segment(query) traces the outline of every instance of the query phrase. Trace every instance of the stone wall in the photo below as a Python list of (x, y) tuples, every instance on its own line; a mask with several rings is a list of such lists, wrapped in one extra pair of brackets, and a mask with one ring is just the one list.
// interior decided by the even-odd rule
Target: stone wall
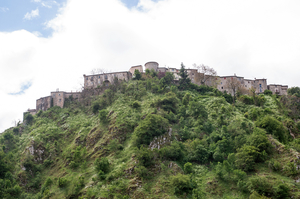
[(128, 71), (126, 71), (124, 72), (106, 73), (94, 75), (83, 75), (84, 77), (84, 88), (96, 88), (103, 85), (107, 86), (114, 83), (115, 78), (119, 79), (117, 80), (122, 80), (127, 81), (130, 79), (132, 79), (132, 74)]
[(129, 72), (133, 75), (136, 69), (139, 70), (140, 73), (143, 73), (143, 66), (141, 65), (137, 65), (139, 66), (132, 66), (129, 70)]
[(51, 96), (46, 96), (48, 97), (43, 97), (37, 100), (36, 101), (36, 111), (38, 112), (40, 110), (44, 111), (50, 108), (51, 106)]
[(287, 92), (288, 86), (285, 85), (271, 84), (267, 86), (269, 87), (267, 88), (271, 91), (272, 91), (273, 94), (282, 95), (287, 95)]

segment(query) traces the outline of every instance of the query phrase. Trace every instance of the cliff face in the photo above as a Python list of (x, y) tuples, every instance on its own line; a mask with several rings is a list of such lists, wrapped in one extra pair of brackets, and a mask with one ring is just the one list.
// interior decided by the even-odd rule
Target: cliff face
[[(145, 80), (124, 82), (112, 86), (99, 96), (89, 95), (85, 96), (91, 105), (77, 101), (70, 102), (67, 107), (61, 108), (56, 106), (30, 117), (26, 117), (26, 121), (18, 126), (7, 130), (0, 136), (0, 198), (201, 198), (245, 198), (252, 197), (263, 198), (263, 196), (271, 198), (300, 197), (299, 176), (299, 165), (300, 139), (298, 139), (300, 125), (288, 117), (289, 109), (285, 108), (278, 97), (270, 95), (252, 99), (248, 97), (239, 97), (233, 105), (230, 96), (212, 88), (192, 85), (186, 90), (179, 91), (176, 84), (162, 85), (156, 77), (147, 76)], [(261, 103), (255, 103), (258, 98)]]

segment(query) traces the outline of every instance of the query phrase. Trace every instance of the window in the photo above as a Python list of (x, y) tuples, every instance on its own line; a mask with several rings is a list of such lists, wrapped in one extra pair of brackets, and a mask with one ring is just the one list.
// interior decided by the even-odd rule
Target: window
[(247, 87), (247, 85), (244, 86)]
[(277, 85), (274, 86), (277, 88)]
[(191, 74), (194, 75), (194, 73)]
[(108, 78), (106, 74), (105, 77), (106, 81)]
[(61, 102), (61, 99), (59, 99), (59, 102)]
[(60, 92), (59, 95), (60, 97)]
[(88, 80), (88, 77), (85, 79)]
[(222, 85), (222, 82), (221, 83)]
[(100, 77), (101, 76), (97, 77), (100, 78)]
[(260, 89), (262, 87), (260, 83), (259, 85)]
[(53, 97), (55, 97), (55, 94), (53, 94)]
[(220, 88), (223, 89), (223, 87)]

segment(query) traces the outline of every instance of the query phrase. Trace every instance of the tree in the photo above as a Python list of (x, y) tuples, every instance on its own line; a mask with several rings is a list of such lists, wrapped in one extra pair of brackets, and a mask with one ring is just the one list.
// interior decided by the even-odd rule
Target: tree
[(288, 89), (288, 94), (290, 95), (294, 95), (298, 97), (300, 97), (300, 88), (298, 87), (293, 87)]
[(188, 88), (190, 84), (191, 81), (189, 77), (188, 76), (187, 71), (185, 69), (185, 65), (184, 67), (183, 63), (181, 63), (181, 68), (179, 74), (181, 78), (179, 80), (179, 88), (183, 90), (184, 89)]
[(139, 70), (135, 69), (134, 74), (134, 78), (132, 79), (137, 80), (141, 80), (142, 76)]
[(199, 73), (203, 73), (202, 74), (200, 77), (200, 81), (201, 85), (205, 85), (207, 82), (211, 82), (211, 84), (215, 84), (214, 83), (216, 79), (214, 78), (217, 76), (217, 72), (212, 68), (203, 64), (197, 66), (196, 64), (193, 64), (194, 67), (197, 68)]
[(240, 80), (239, 82), (236, 78), (232, 77), (230, 78), (228, 78), (226, 84), (225, 88), (232, 92), (233, 96), (233, 102), (235, 102), (236, 98), (237, 91), (238, 91), (241, 86)]
[(173, 81), (175, 78), (174, 74), (169, 72), (166, 72), (164, 77), (160, 79), (160, 84), (163, 86), (167, 86), (171, 85), (172, 82), (173, 84)]
[(134, 132), (136, 136), (136, 143), (138, 147), (145, 144), (145, 145), (149, 145), (152, 140), (155, 136), (159, 136), (167, 132), (167, 131), (169, 125), (168, 120), (159, 115), (152, 114), (148, 114), (144, 120), (142, 120), (138, 127), (137, 126)]

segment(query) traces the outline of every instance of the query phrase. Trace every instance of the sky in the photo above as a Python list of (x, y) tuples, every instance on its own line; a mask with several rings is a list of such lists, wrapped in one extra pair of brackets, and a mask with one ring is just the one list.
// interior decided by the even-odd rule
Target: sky
[(90, 74), (93, 69), (98, 68), (108, 71), (127, 71), (131, 66), (142, 65), (149, 61), (156, 61), (162, 66), (179, 68), (182, 61), (187, 68), (193, 68), (193, 64), (205, 64), (215, 69), (219, 75), (236, 75), (251, 79), (258, 78), (267, 78), (267, 84), (281, 84), (291, 86), (300, 86), (298, 79), (299, 75), (300, 53), (300, 11), (300, 1), (296, 0), (225, 0), (117, 0), (1, 0), (0, 6), (0, 132), (14, 125), (16, 121), (22, 120), (23, 112), (30, 108), (35, 108), (36, 99), (47, 96), (57, 89), (64, 91), (78, 91), (82, 89), (83, 79), (83, 74)]

